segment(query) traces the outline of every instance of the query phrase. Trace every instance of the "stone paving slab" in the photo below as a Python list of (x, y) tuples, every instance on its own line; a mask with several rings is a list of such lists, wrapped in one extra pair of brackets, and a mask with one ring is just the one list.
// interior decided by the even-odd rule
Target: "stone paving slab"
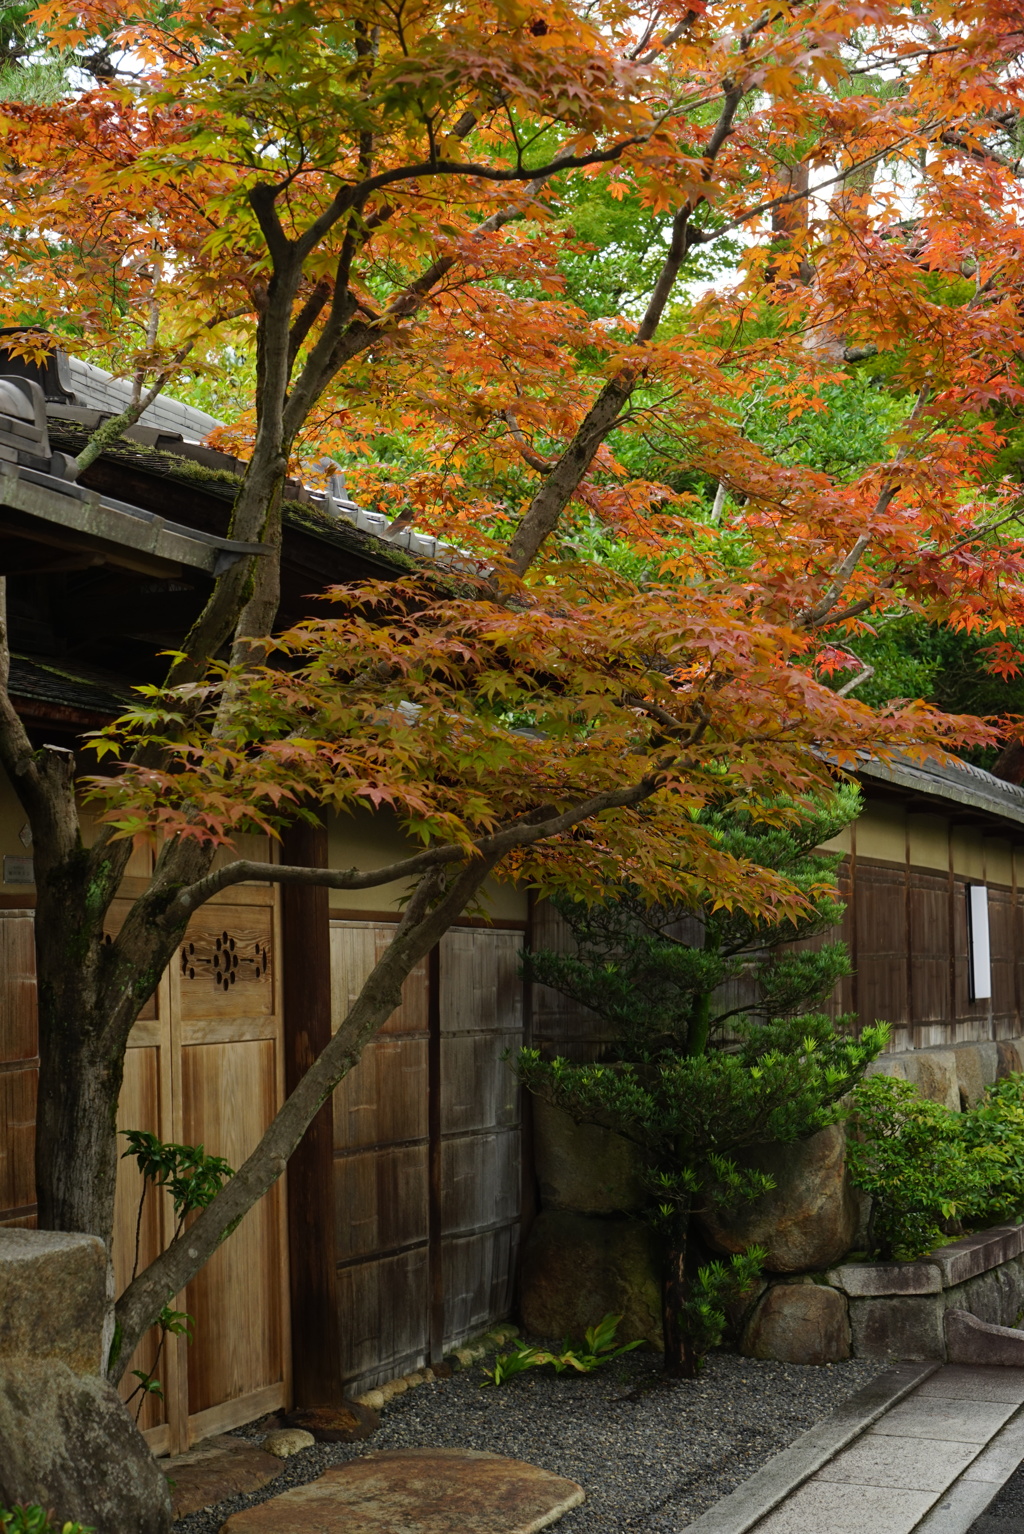
[(902, 1363), (887, 1368), (850, 1397), (828, 1418), (798, 1438), (792, 1445), (780, 1452), (745, 1482), (687, 1526), (687, 1534), (744, 1534), (762, 1527), (761, 1520), (842, 1450), (940, 1368), (936, 1362)]
[(1024, 1415), (1019, 1415), (1010, 1421), (972, 1463), (964, 1475), (965, 1481), (983, 1481), (1002, 1487), (1024, 1459)]
[(998, 1489), (990, 1484), (960, 1480), (941, 1497), (916, 1530), (914, 1534), (967, 1534), (973, 1527), (976, 1518), (986, 1510)]
[(757, 1525), (757, 1534), (870, 1534), (911, 1534), (936, 1499), (933, 1492), (827, 1482), (816, 1479), (804, 1484), (775, 1511)]
[(977, 1445), (930, 1439), (904, 1439), (868, 1432), (816, 1474), (815, 1480), (942, 1493), (967, 1468), (978, 1455)]
[(226, 1534), (535, 1534), (584, 1501), (585, 1493), (577, 1483), (517, 1460), (478, 1451), (447, 1449), (411, 1449), (372, 1453), (331, 1469), (313, 1481), (263, 1503), (234, 1513), (222, 1527)]
[(922, 1397), (916, 1394), (900, 1403), (869, 1431), (874, 1433), (899, 1437), (937, 1439), (980, 1445), (985, 1445), (1018, 1408), (1011, 1403), (933, 1396)]
[(917, 1398), (933, 1396), (968, 1398), (974, 1400), (1024, 1404), (1024, 1370), (995, 1366), (947, 1365), (923, 1383), (915, 1393)]
[(880, 1396), (888, 1392), (888, 1408), (865, 1413), (858, 1429), (842, 1438), (837, 1432), (830, 1452), (821, 1454), (821, 1425), (785, 1451), (690, 1526), (686, 1534), (970, 1534), (1019, 1534), (1014, 1528), (972, 1528), (1024, 1457), (1024, 1369), (950, 1365), (925, 1369), (904, 1365), (873, 1381)]

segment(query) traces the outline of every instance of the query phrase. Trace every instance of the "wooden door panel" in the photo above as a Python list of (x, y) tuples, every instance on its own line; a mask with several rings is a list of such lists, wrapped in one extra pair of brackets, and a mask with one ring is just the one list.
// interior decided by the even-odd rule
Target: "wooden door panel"
[[(377, 961), (384, 954), (394, 935), (395, 924), (383, 922), (360, 922), (331, 919), (332, 1026), (335, 1030), (344, 1019)], [(402, 987), (402, 1002), (380, 1031), (383, 1035), (426, 1032), (428, 1026), (427, 1005), (427, 964), (423, 961), (412, 970)]]
[(500, 1229), (445, 1240), (442, 1251), (445, 1303), (444, 1346), (451, 1347), (489, 1326), (497, 1319), (508, 1315), (512, 1307), (519, 1238), (519, 1224), (511, 1224)]
[(0, 1224), (29, 1224), (35, 1221), (35, 1182), (34, 1159), (35, 1137), (35, 1112), (38, 1071), (34, 1067), (26, 1069), (0, 1070)]
[(346, 1380), (351, 1391), (364, 1389), (420, 1366), (427, 1357), (429, 1272), (427, 1249), (425, 1245), (402, 1253), (340, 1268), (338, 1274), (338, 1296)]
[(441, 1037), (441, 1124), (443, 1132), (452, 1133), (510, 1127), (518, 1121), (520, 1088), (508, 1055), (513, 1055), (522, 1042), (521, 1032), (520, 1033), (457, 1034)]
[[(278, 1184), (249, 1213), (188, 1288), (185, 1307), (194, 1318), (196, 1339), (188, 1354), (188, 1395), (190, 1416), (235, 1401), (285, 1380), (283, 1297), (287, 1290), (281, 1211), (281, 1190)], [(182, 1050), (181, 1068), (184, 1135), (187, 1144), (203, 1144), (208, 1153), (225, 1157), (236, 1170), (250, 1153), (273, 1116), (277, 1101), (277, 1065), (273, 1041), (258, 1040), (223, 1044), (190, 1045)]]
[(446, 1033), (473, 1031), (515, 1031), (522, 1029), (522, 988), (519, 976), (520, 957), (525, 937), (517, 932), (453, 928), (445, 935), (441, 944), (441, 1006), (442, 1030)]
[(514, 1220), (518, 1214), (520, 1191), (519, 1155), (521, 1134), (516, 1130), (502, 1133), (478, 1134), (444, 1140), (442, 1147), (442, 1228), (445, 1234), (459, 1233)]
[(395, 1146), (337, 1158), (335, 1163), (336, 1233), (338, 1262), (370, 1256), (426, 1241), (428, 1233), (428, 1165), (426, 1144)]

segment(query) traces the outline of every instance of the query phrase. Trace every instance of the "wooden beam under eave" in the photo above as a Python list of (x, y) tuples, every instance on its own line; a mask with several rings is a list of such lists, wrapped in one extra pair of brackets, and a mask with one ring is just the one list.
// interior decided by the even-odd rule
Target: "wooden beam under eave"
[[(330, 1099), (317, 1114), (290, 1160), (287, 1175), (293, 1394), (297, 1407), (337, 1406), (344, 1397), (336, 1269), (333, 1108)], [(283, 1014), (286, 1092), (290, 1093), (331, 1038), (330, 897), (326, 887), (285, 885), (282, 891), (282, 946)], [(327, 829), (297, 823), (283, 834), (282, 858), (286, 863), (317, 867), (328, 867)]]

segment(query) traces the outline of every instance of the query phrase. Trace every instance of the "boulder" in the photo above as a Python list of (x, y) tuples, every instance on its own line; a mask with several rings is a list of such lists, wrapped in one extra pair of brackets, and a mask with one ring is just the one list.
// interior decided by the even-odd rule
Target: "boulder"
[(916, 1087), (921, 1095), (958, 1113), (961, 1108), (956, 1056), (952, 1049), (927, 1049), (897, 1054), (881, 1055), (868, 1066), (866, 1075), (885, 1075), (908, 1081)]
[(0, 1368), (0, 1504), (8, 1507), (17, 1502), (39, 1504), (53, 1511), (57, 1524), (75, 1519), (105, 1534), (168, 1534), (173, 1519), (167, 1482), (115, 1390), (96, 1375), (78, 1375), (62, 1362), (21, 1359), (15, 1369), (6, 1358)]
[(97, 1238), (86, 1235), (4, 1228), (0, 1230), (0, 1371), (24, 1358), (61, 1362), (75, 1374), (99, 1374), (105, 1363), (104, 1343), (108, 1315), (106, 1246)]
[(544, 1211), (536, 1220), (525, 1248), (522, 1265), (521, 1308), (524, 1330), (537, 1336), (582, 1338), (584, 1331), (610, 1312), (623, 1315), (617, 1335), (622, 1342), (643, 1338), (656, 1348), (662, 1347), (660, 1288), (660, 1260), (654, 1234), (641, 1222), (625, 1218), (597, 1218), (569, 1212)]
[(998, 1066), (998, 1047), (995, 1043), (978, 1041), (956, 1046), (953, 1051), (956, 1063), (959, 1096), (962, 1107), (973, 1108), (980, 1102), (987, 1087), (995, 1083)]
[(740, 1349), (746, 1356), (792, 1363), (823, 1365), (850, 1357), (851, 1337), (846, 1299), (837, 1290), (812, 1282), (775, 1284), (767, 1290), (755, 1308), (745, 1328)]
[(826, 1268), (839, 1261), (852, 1247), (857, 1227), (858, 1205), (845, 1171), (845, 1133), (842, 1125), (833, 1125), (803, 1141), (759, 1147), (743, 1156), (743, 1165), (771, 1174), (777, 1186), (766, 1195), (733, 1211), (717, 1210), (704, 1216), (701, 1223), (710, 1245), (720, 1253), (735, 1253), (757, 1243), (769, 1251), (765, 1267), (770, 1272), (789, 1273)]
[(237, 1496), (249, 1494), (258, 1490), (282, 1473), (281, 1460), (257, 1449), (243, 1448), (182, 1463), (164, 1464), (171, 1490), (174, 1518), (177, 1520)]
[(315, 1446), (316, 1440), (310, 1431), (294, 1427), (289, 1427), (270, 1432), (261, 1440), (260, 1447), (264, 1453), (283, 1459)]
[(37, 1503), (53, 1511), (58, 1522), (78, 1520), (107, 1534), (166, 1534), (171, 1524), (171, 1503), (167, 1483), (119, 1396), (100, 1374), (108, 1346), (107, 1258), (104, 1244), (94, 1237), (16, 1229), (0, 1229), (0, 1504)]
[(632, 1212), (642, 1205), (644, 1198), (637, 1148), (612, 1131), (593, 1124), (577, 1124), (567, 1113), (537, 1097), (533, 1102), (535, 1162), (543, 1208), (597, 1215)]

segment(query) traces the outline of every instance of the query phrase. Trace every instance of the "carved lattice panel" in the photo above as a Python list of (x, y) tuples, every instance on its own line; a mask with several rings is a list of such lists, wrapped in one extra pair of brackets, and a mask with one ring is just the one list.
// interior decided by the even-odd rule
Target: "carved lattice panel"
[(269, 910), (251, 906), (241, 907), (218, 906), (197, 913), (179, 950), (177, 966), (180, 974), (182, 1018), (193, 1019), (230, 1014), (249, 1015), (273, 1011), (273, 961)]

